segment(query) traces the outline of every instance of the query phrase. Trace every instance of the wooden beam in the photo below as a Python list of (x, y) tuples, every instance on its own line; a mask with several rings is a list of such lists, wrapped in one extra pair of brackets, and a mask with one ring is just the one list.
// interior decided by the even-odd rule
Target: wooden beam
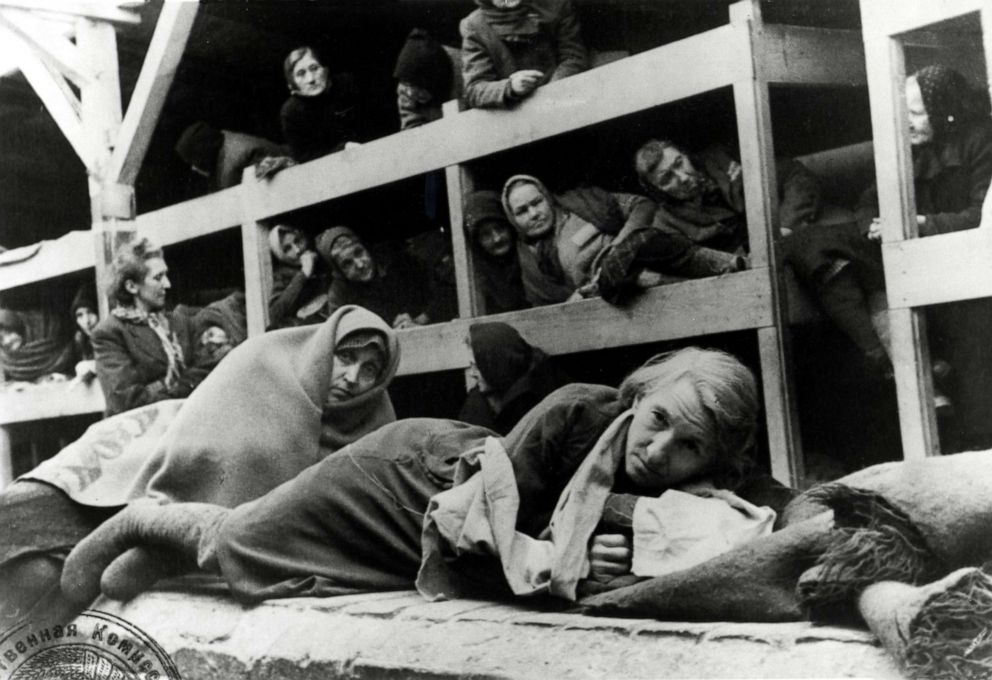
[[(195, 199), (138, 215), (136, 219), (136, 229), (142, 234), (154, 239), (158, 244), (167, 245), (184, 241), (239, 226), (247, 221), (242, 201), (242, 187), (238, 185)], [(256, 192), (248, 192), (249, 197)]]
[(30, 46), (33, 52), (57, 71), (78, 86), (86, 84), (91, 78), (77, 48), (67, 37), (53, 33), (42, 35), (37, 27), (25, 21), (26, 13), (21, 10), (9, 10), (0, 11), (0, 25), (19, 36), (23, 42)]
[(961, 300), (992, 296), (992, 276), (989, 261), (992, 250), (992, 225), (960, 232), (883, 244), (888, 300), (891, 308), (918, 307)]
[(866, 81), (863, 45), (860, 31), (777, 25), (764, 25), (755, 34), (755, 65), (758, 77), (767, 82), (803, 85), (863, 85)]
[(68, 0), (58, 0), (54, 3), (50, 0), (0, 0), (0, 7), (12, 8), (74, 17), (78, 17), (121, 24), (141, 24), (141, 18), (138, 14), (115, 7), (112, 3)]
[[(245, 282), (247, 329), (249, 337), (263, 333), (269, 324), (268, 301), (273, 289), (273, 280), (272, 259), (268, 243), (269, 228), (262, 222), (248, 221), (241, 225), (241, 236)], [(252, 184), (258, 182), (252, 168), (246, 168), (243, 173), (242, 183)], [(243, 198), (251, 192), (244, 191), (240, 193)]]
[(124, 184), (133, 184), (139, 171), (189, 37), (199, 6), (197, 0), (180, 2), (171, 0), (164, 3), (142, 67), (117, 138), (106, 175), (107, 180)]
[(68, 385), (63, 383), (33, 386), (30, 393), (18, 392), (8, 392), (0, 393), (0, 425), (8, 425), (16, 423), (78, 415), (100, 413), (105, 409), (104, 397), (97, 380), (88, 384), (78, 383), (67, 389)]
[[(551, 354), (571, 353), (765, 327), (771, 324), (766, 270), (757, 269), (713, 278), (693, 280), (651, 288), (626, 307), (616, 307), (596, 298), (487, 316), (486, 321), (503, 321), (515, 327), (531, 342)], [(468, 352), (464, 345), (467, 328), (475, 319), (458, 319), (450, 322), (400, 331), (403, 354), (399, 373), (408, 374), (460, 369), (468, 366)]]
[(472, 110), (376, 140), (283, 171), (259, 189), (261, 193), (260, 213), (251, 216), (254, 220), (267, 217), (464, 162), (722, 87), (737, 80), (741, 65), (734, 50), (727, 48), (733, 32), (727, 25), (540, 87), (534, 95), (510, 110)]
[(980, 10), (986, 5), (987, 0), (900, 0), (897, 9), (890, 0), (861, 0), (862, 30), (866, 40), (870, 37), (884, 37), (893, 36), (929, 26), (935, 23)]
[(17, 264), (0, 267), (0, 290), (5, 290), (94, 267), (94, 258), (92, 244), (92, 234), (88, 231), (72, 231), (57, 239), (42, 242), (40, 251), (28, 260)]

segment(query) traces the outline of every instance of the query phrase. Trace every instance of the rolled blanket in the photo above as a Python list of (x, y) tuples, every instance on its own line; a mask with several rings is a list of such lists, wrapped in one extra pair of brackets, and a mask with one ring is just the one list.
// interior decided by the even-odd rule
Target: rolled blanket
[(910, 677), (929, 680), (982, 680), (992, 677), (992, 576), (980, 569), (964, 567), (933, 583), (920, 587), (889, 581), (878, 583), (867, 587), (859, 599), (859, 610), (865, 620), (887, 649), (903, 664)]

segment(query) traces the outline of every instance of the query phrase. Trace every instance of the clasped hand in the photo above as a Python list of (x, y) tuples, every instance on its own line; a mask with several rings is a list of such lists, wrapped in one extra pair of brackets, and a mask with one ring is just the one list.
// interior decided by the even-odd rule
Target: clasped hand
[(609, 581), (619, 576), (631, 573), (633, 551), (631, 538), (622, 534), (598, 534), (593, 536), (588, 553), (590, 564), (590, 571), (589, 578), (601, 582)]

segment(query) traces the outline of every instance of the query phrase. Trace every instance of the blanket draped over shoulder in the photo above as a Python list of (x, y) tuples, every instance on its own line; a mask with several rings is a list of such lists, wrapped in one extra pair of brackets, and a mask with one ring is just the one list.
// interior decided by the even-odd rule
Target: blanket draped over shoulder
[[(323, 324), (273, 331), (251, 339), (236, 347), (186, 401), (172, 400), (127, 412), (93, 425), (81, 439), (24, 477), (53, 484), (83, 505), (114, 506), (147, 496), (164, 501), (201, 501), (232, 507), (262, 495), (324, 457), (396, 418), (386, 388), (397, 368), (400, 350), (394, 332), (377, 316), (359, 307), (345, 306)], [(388, 339), (389, 359), (375, 387), (353, 399), (330, 405), (325, 404), (336, 339), (361, 328), (379, 331)]]

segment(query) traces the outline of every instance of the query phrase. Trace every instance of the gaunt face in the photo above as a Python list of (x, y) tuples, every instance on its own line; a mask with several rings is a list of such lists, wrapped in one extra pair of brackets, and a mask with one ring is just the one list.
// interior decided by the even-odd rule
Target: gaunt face
[(288, 229), (284, 229), (280, 232), (279, 245), (280, 249), (284, 258), (287, 263), (298, 266), (300, 262), (302, 254), (309, 248), (305, 236), (296, 230)]
[(907, 78), (905, 91), (908, 119), (910, 144), (914, 146), (925, 144), (932, 141), (934, 134), (930, 119), (925, 107), (919, 83), (915, 77)]
[(626, 475), (638, 486), (648, 489), (663, 490), (698, 476), (712, 468), (717, 457), (711, 438), (687, 417), (704, 409), (693, 386), (685, 379), (668, 388), (644, 395), (635, 402), (633, 417), (628, 431), (624, 461)]
[(698, 196), (702, 188), (701, 178), (688, 155), (676, 148), (668, 146), (664, 148), (660, 157), (655, 165), (649, 169), (645, 179), (649, 184), (659, 191), (677, 200), (684, 201), (693, 199)]
[(534, 184), (527, 182), (522, 182), (513, 187), (506, 198), (515, 223), (524, 237), (530, 239), (537, 239), (549, 235), (552, 231), (554, 224), (554, 210), (544, 195)]
[(397, 91), (398, 97), (406, 99), (408, 103), (414, 103), (424, 105), (430, 103), (433, 97), (430, 91), (425, 88), (404, 81), (398, 82)]
[(134, 296), (135, 304), (138, 308), (148, 312), (155, 312), (164, 309), (166, 300), (166, 295), (171, 286), (168, 276), (168, 268), (163, 258), (153, 258), (146, 260), (147, 272), (142, 282), (125, 281), (125, 289)]
[(93, 310), (87, 307), (78, 307), (75, 312), (75, 319), (77, 326), (87, 337), (91, 336), (93, 330), (99, 321), (97, 313)]
[(328, 69), (317, 61), (312, 53), (308, 52), (293, 65), (292, 76), (296, 93), (310, 97), (317, 96), (323, 93), (328, 87)]
[(500, 258), (509, 254), (513, 245), (513, 234), (509, 224), (496, 220), (486, 220), (478, 225), (478, 242), (482, 249), (489, 255), (496, 258)]
[(329, 393), (326, 399), (327, 403), (338, 403), (358, 396), (370, 390), (375, 386), (384, 367), (381, 354), (374, 346), (338, 349), (333, 355)]
[(202, 333), (199, 340), (201, 346), (204, 352), (213, 358), (221, 355), (232, 348), (230, 339), (226, 331), (218, 326), (208, 326)]
[(335, 245), (332, 257), (336, 266), (340, 269), (345, 279), (352, 282), (361, 283), (369, 283), (375, 276), (375, 264), (368, 250), (360, 243), (356, 241), (350, 240), (346, 244), (339, 248)]
[(23, 344), (23, 336), (17, 331), (5, 328), (0, 328), (0, 346), (5, 352), (9, 353), (17, 351)]

